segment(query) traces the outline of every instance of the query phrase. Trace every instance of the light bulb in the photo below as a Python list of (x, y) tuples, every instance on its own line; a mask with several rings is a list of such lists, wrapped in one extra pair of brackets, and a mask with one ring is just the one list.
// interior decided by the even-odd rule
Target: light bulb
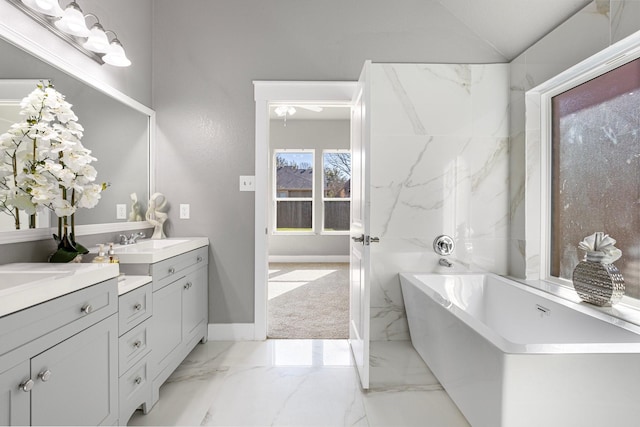
[(56, 27), (65, 33), (79, 37), (88, 37), (91, 35), (91, 31), (87, 28), (84, 16), (82, 11), (76, 2), (71, 2), (65, 9), (61, 19), (55, 22)]
[(94, 52), (101, 53), (105, 53), (109, 52), (110, 48), (110, 44), (107, 36), (102, 26), (98, 22), (92, 26), (90, 31), (90, 35), (88, 39), (83, 45), (83, 47)]
[(58, 0), (22, 0), (22, 3), (33, 10), (39, 13), (50, 16), (58, 17), (62, 16), (64, 12), (59, 5)]
[(111, 42), (109, 51), (102, 58), (104, 62), (110, 65), (114, 66), (123, 67), (127, 67), (131, 65), (131, 61), (127, 58), (123, 47), (119, 40), (116, 38), (111, 41)]

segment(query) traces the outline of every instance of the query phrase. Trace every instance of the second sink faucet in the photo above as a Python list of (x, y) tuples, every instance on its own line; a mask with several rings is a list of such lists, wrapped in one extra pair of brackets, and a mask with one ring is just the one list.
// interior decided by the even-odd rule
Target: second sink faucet
[(140, 233), (135, 233), (131, 234), (128, 238), (126, 235), (122, 234), (119, 235), (120, 240), (120, 244), (123, 245), (135, 244), (136, 243), (138, 238), (142, 238), (146, 237), (144, 232), (138, 232)]

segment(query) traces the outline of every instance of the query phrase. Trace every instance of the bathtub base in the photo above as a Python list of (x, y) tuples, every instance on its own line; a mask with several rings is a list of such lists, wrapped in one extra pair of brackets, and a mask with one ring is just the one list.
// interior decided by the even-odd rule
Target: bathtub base
[(605, 426), (636, 426), (640, 421), (640, 406), (636, 403), (640, 393), (640, 353), (604, 354), (592, 353), (548, 354), (506, 353), (453, 314), (446, 295), (433, 299), (411, 281), (401, 276), (402, 289), (413, 346), (430, 368), (463, 414), (473, 427), (538, 427), (543, 425), (568, 427)]

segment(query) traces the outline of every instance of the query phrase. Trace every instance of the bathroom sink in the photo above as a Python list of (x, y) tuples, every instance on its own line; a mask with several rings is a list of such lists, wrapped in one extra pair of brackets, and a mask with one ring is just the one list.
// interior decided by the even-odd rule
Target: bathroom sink
[(134, 244), (126, 245), (118, 245), (114, 246), (114, 253), (118, 256), (120, 263), (135, 264), (148, 264), (158, 262), (171, 257), (208, 245), (208, 239), (203, 237), (198, 237), (194, 238), (173, 238), (153, 240), (142, 240)]
[(27, 271), (23, 272), (3, 271), (0, 274), (0, 289), (6, 289), (32, 282), (49, 279), (54, 280), (66, 274), (57, 272), (35, 272)]
[(15, 264), (0, 265), (0, 317), (31, 306), (118, 276), (119, 270), (117, 264), (100, 264), (74, 263), (62, 264), (40, 263), (15, 263)]
[(114, 247), (115, 253), (132, 252), (146, 252), (164, 249), (169, 247), (187, 242), (187, 240), (175, 239), (163, 239), (161, 240), (143, 240), (131, 245), (122, 245)]

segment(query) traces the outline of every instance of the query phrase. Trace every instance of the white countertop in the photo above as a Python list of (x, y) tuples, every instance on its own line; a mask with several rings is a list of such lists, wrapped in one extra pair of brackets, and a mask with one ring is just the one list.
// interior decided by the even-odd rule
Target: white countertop
[(87, 287), (118, 276), (120, 267), (116, 264), (86, 263), (67, 263), (63, 264), (51, 263), (15, 263), (0, 266), (0, 317)]
[[(178, 237), (176, 238), (159, 239), (155, 240), (149, 239), (139, 240), (138, 243), (127, 245), (114, 245), (114, 250), (119, 259), (119, 263), (124, 263), (131, 264), (135, 263), (142, 264), (151, 264), (209, 245), (209, 240), (205, 237)], [(97, 248), (92, 248), (91, 253), (97, 253)]]
[(118, 295), (120, 296), (132, 291), (140, 287), (152, 282), (152, 277), (150, 276), (126, 275), (118, 278)]

